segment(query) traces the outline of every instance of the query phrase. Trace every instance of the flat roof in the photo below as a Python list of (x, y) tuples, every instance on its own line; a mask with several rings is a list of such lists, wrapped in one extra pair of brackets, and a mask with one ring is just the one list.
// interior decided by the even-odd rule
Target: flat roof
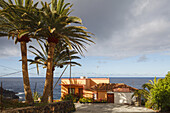
[(58, 85), (69, 86), (83, 86), (85, 85), (79, 84), (60, 84)]
[[(82, 80), (89, 79), (110, 79), (108, 78), (81, 78), (83, 79), (79, 78), (70, 78), (73, 79), (78, 79)], [(61, 78), (64, 79), (71, 79), (69, 78)]]

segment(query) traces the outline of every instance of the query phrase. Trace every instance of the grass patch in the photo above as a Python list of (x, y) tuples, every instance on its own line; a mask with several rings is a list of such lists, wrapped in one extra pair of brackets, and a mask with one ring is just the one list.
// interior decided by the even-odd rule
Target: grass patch
[(0, 103), (1, 107), (3, 107), (3, 109), (14, 108), (26, 107), (29, 106), (28, 104), (19, 102), (17, 101), (5, 99), (4, 100), (3, 98), (2, 103)]
[(31, 105), (26, 103), (23, 103), (18, 101), (6, 99), (3, 99), (1, 104), (0, 102), (0, 108), (3, 107), (3, 109), (10, 109), (19, 108), (31, 106), (44, 106), (48, 104), (49, 103), (35, 103)]

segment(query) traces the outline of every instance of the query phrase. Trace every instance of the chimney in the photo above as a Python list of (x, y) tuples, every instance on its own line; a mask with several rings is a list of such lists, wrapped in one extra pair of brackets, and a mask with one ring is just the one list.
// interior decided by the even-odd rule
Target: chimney
[(80, 79), (86, 79), (88, 78), (84, 76), (80, 76)]

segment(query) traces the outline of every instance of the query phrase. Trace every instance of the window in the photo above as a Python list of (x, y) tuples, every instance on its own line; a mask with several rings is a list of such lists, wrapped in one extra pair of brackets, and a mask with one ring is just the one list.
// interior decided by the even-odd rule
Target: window
[(70, 88), (68, 88), (68, 94), (75, 94), (75, 88), (71, 88), (71, 91)]

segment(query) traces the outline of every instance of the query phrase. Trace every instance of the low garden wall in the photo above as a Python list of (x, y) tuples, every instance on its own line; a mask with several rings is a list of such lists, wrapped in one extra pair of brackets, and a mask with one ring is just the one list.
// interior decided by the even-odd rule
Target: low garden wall
[(75, 107), (73, 102), (71, 101), (60, 101), (62, 102), (51, 103), (47, 105), (43, 106), (31, 106), (27, 107), (19, 108), (8, 110), (3, 111), (2, 113), (69, 113), (73, 111), (75, 111)]

